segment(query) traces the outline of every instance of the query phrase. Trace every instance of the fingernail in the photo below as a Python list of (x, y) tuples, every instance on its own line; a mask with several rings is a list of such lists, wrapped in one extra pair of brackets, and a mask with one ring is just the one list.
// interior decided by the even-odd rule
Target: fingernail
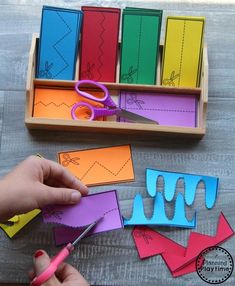
[(77, 190), (76, 192), (72, 192), (71, 197), (71, 202), (75, 203), (79, 201), (81, 197), (81, 195)]
[(37, 258), (40, 256), (42, 256), (44, 254), (43, 251), (39, 250), (35, 252), (34, 257)]
[(87, 194), (89, 191), (88, 187), (86, 186), (84, 186), (84, 189)]

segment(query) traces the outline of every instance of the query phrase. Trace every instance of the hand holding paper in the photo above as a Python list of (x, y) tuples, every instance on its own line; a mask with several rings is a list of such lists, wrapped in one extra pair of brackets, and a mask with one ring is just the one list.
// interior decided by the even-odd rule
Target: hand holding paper
[(55, 228), (55, 236), (56, 244), (59, 245), (69, 242), (76, 238), (81, 231), (81, 228), (86, 226), (98, 219), (99, 217), (103, 216), (103, 218), (96, 227), (93, 228), (89, 234), (97, 233), (121, 228), (123, 227), (123, 224), (118, 203), (116, 191), (114, 190), (95, 194), (89, 195), (82, 198), (79, 203), (73, 206), (48, 206), (43, 209), (43, 219), (45, 223), (52, 223), (64, 225)]
[(3, 178), (0, 182), (1, 195), (0, 206), (0, 220), (5, 220), (10, 218), (16, 214), (22, 214), (49, 204), (72, 204), (76, 203), (80, 200), (81, 196), (87, 194), (88, 190), (86, 186), (85, 186), (62, 166), (54, 162), (35, 156), (30, 156)]

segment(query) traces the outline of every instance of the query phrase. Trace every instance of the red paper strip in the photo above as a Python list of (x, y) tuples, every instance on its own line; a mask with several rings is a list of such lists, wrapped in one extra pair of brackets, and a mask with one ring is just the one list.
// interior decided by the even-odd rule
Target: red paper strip
[(83, 21), (81, 40), (80, 65), (79, 72), (79, 79), (88, 79), (105, 82), (116, 82), (116, 72), (117, 58), (120, 14), (120, 9), (116, 8), (90, 7), (82, 7), (82, 11), (84, 12)]
[(172, 274), (175, 277), (187, 274), (188, 273), (196, 271), (195, 261), (197, 257), (201, 251), (208, 247), (214, 246), (221, 243), (229, 238), (234, 235), (234, 232), (222, 212), (221, 213), (218, 221), (217, 232), (215, 236), (211, 236), (198, 233), (191, 231), (188, 242), (188, 247), (186, 248), (182, 246), (170, 239), (151, 229), (147, 227), (135, 227), (132, 234), (140, 257), (141, 259), (160, 254), (164, 260)]

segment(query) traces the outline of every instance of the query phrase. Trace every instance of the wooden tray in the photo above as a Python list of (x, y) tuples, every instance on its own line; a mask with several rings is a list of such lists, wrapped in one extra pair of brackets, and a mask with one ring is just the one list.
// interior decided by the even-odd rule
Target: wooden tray
[[(206, 116), (208, 97), (208, 58), (206, 45), (204, 45), (203, 52), (201, 80), (200, 88), (187, 88), (165, 87), (158, 85), (140, 85), (116, 83), (104, 83), (114, 97), (120, 90), (137, 91), (148, 91), (161, 93), (184, 94), (192, 94), (198, 96), (197, 117), (197, 127), (186, 127), (164, 126), (151, 124), (135, 123), (128, 123), (118, 122), (113, 119), (105, 121), (66, 120), (60, 119), (38, 118), (33, 117), (34, 91), (36, 87), (42, 87), (74, 89), (75, 81), (47, 80), (35, 79), (36, 60), (38, 41), (38, 35), (34, 34), (32, 38), (32, 42), (29, 56), (28, 73), (27, 77), (26, 94), (25, 125), (31, 129), (49, 129), (70, 131), (73, 130), (100, 132), (118, 133), (153, 134), (162, 134), (175, 135), (177, 134), (201, 137), (206, 133)], [(163, 49), (163, 45), (161, 45), (161, 50)], [(159, 79), (157, 81), (159, 84)]]

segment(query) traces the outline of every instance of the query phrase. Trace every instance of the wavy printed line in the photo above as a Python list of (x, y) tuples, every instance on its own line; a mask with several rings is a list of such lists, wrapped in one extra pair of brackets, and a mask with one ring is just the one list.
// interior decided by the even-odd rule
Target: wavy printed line
[(103, 63), (102, 58), (104, 53), (103, 52), (104, 40), (103, 35), (105, 31), (104, 23), (105, 21), (105, 17), (104, 13), (101, 12), (102, 18), (101, 22), (99, 23), (101, 28), (100, 39), (100, 43), (98, 48), (100, 53), (99, 52), (98, 60), (99, 64), (97, 68), (97, 71), (99, 75), (99, 78), (96, 80), (100, 80), (102, 78), (102, 74), (101, 71), (100, 71), (103, 65)]

